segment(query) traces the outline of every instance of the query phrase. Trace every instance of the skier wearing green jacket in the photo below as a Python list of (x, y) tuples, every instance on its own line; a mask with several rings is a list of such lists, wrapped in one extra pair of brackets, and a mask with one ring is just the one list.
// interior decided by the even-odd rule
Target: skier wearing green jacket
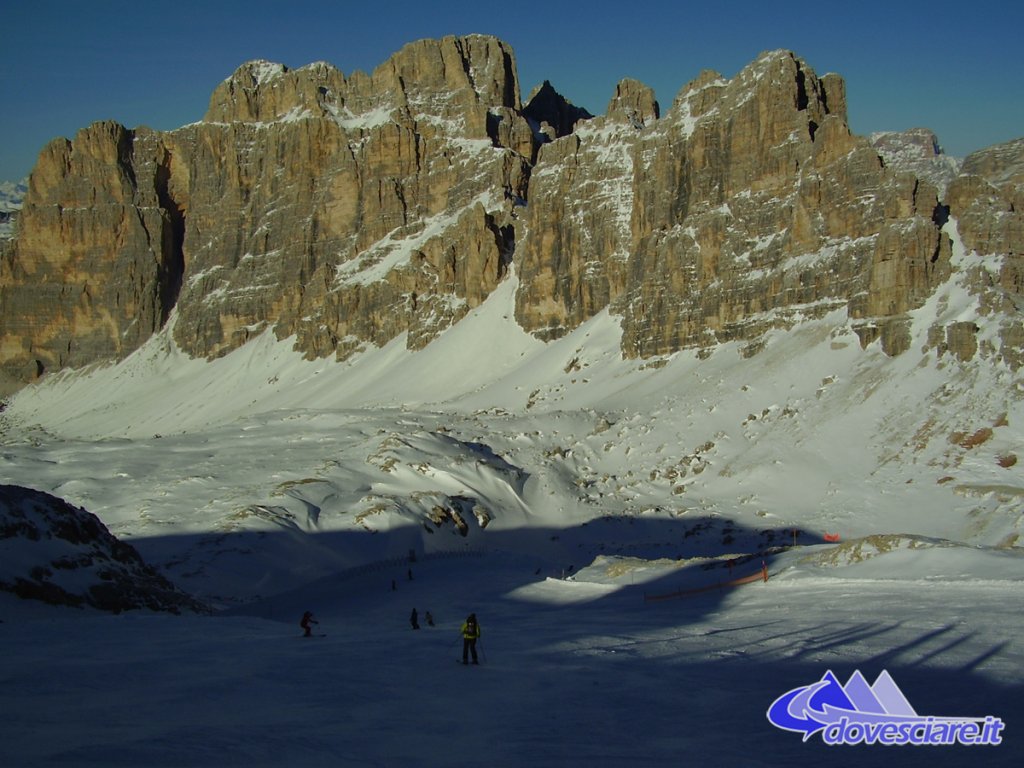
[(469, 655), (472, 655), (473, 665), (478, 664), (478, 660), (476, 646), (477, 640), (481, 634), (480, 628), (475, 613), (471, 613), (463, 624), (461, 629), (463, 640), (463, 664), (468, 664)]

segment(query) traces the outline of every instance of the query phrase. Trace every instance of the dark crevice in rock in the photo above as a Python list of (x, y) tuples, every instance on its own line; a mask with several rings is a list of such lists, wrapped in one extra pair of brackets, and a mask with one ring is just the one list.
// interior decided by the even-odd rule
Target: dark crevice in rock
[(798, 66), (796, 75), (797, 95), (797, 102), (796, 106), (799, 111), (803, 111), (807, 109), (809, 105), (809, 98), (807, 90), (806, 75), (803, 70)]
[(164, 161), (157, 166), (155, 183), (159, 204), (167, 219), (167, 225), (164, 229), (161, 245), (161, 258), (158, 268), (158, 278), (160, 310), (160, 326), (164, 325), (177, 302), (182, 285), (185, 268), (184, 251), (185, 227), (185, 215), (183, 209), (172, 197), (169, 191), (170, 171), (169, 164), (170, 156), (165, 154)]
[(497, 243), (499, 251), (498, 280), (504, 278), (513, 260), (516, 242), (514, 226), (510, 225), (495, 227)]
[(119, 169), (129, 183), (132, 189), (137, 189), (137, 182), (134, 170), (134, 132), (122, 128), (119, 132), (117, 142), (117, 164)]
[[(807, 111), (810, 104), (810, 97), (807, 86), (807, 76), (803, 69), (798, 62), (796, 74), (796, 107), (798, 111)], [(808, 120), (808, 129), (810, 141), (813, 141), (819, 124), (813, 120)]]

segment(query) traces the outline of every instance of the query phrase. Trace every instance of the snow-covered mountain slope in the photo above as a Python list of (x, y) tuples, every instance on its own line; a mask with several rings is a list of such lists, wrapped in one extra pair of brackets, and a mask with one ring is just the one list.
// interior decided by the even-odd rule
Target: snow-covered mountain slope
[[(544, 344), (520, 330), (513, 318), (514, 278), (505, 281), (484, 304), (422, 351), (409, 351), (401, 338), (342, 363), (305, 360), (268, 334), (215, 362), (188, 359), (174, 348), (167, 331), (119, 365), (54, 375), (13, 397), (4, 416), (7, 448), (0, 478), (59, 495), (94, 512), (182, 586), (205, 598), (232, 602), (266, 596), (342, 570), (416, 553), (543, 548), (555, 564), (583, 566), (600, 552), (634, 552), (650, 557), (755, 553), (780, 542), (815, 543), (829, 533), (845, 539), (880, 534), (912, 534), (990, 547), (1016, 547), (1022, 522), (1020, 377), (1006, 366), (913, 352), (890, 358), (873, 345), (863, 350), (843, 311), (771, 334), (758, 354), (724, 343), (708, 357), (687, 351), (656, 360), (622, 360), (617, 319), (605, 311), (559, 341)], [(916, 349), (937, 317), (979, 317), (972, 296), (953, 281), (915, 315)], [(509, 534), (526, 529), (576, 532), (571, 548), (555, 544), (561, 533), (521, 538)], [(612, 529), (609, 519), (643, 524), (627, 537)]]

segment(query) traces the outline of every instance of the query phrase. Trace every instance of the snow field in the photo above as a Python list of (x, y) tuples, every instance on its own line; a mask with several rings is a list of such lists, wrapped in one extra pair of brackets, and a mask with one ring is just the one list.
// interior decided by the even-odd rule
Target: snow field
[[(1021, 613), (1005, 609), (1019, 598), (1019, 582), (996, 579), (949, 584), (886, 577), (886, 566), (877, 564), (872, 582), (787, 569), (767, 582), (660, 604), (643, 602), (644, 585), (627, 584), (628, 574), (586, 582), (589, 570), (566, 582), (536, 574), (535, 557), (495, 554), (415, 563), (411, 582), (402, 566), (321, 582), (217, 617), (109, 616), (51, 609), (33, 619), (2, 624), (0, 741), (11, 765), (474, 765), (675, 765), (695, 758), (744, 765), (964, 765), (968, 748), (828, 748), (774, 728), (764, 716), (775, 697), (832, 669), (843, 679), (858, 668), (871, 679), (885, 667), (921, 714), (1003, 717), (1008, 724), (1005, 743), (981, 754), (986, 765), (1013, 765), (1024, 753), (1013, 735), (1022, 681)], [(474, 668), (455, 663), (461, 652), (458, 626), (470, 610), (481, 618), (483, 664)], [(325, 637), (302, 638), (297, 618), (314, 609)], [(423, 629), (412, 631), (407, 614), (416, 606)], [(426, 609), (438, 620), (432, 629), (422, 621)], [(981, 562), (986, 576), (1000, 573)]]

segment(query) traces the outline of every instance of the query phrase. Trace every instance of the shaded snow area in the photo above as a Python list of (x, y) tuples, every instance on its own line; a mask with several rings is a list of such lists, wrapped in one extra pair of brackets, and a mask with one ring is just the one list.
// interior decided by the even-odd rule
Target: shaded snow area
[[(0, 483), (38, 489), (89, 511), (179, 588), (217, 608), (213, 616), (53, 607), (0, 592), (0, 764), (15, 766), (653, 766), (718, 764), (748, 766), (1018, 765), (1024, 756), (1024, 562), (1021, 550), (1021, 381), (1011, 370), (922, 353), (929, 320), (916, 317), (914, 350), (894, 359), (860, 345), (841, 312), (772, 336), (752, 358), (733, 345), (651, 361), (622, 361), (617, 320), (605, 312), (560, 340), (544, 345), (513, 324), (513, 278), (426, 349), (410, 353), (401, 339), (342, 363), (304, 360), (269, 334), (214, 362), (189, 360), (163, 335), (117, 366), (57, 375), (15, 396), (1, 416)], [(1003, 725), (999, 746), (835, 745), (772, 725), (768, 708), (787, 692), (824, 681), (831, 670), (868, 712), (871, 700), (855, 671), (882, 691), (885, 671), (920, 717), (998, 718)], [(480, 665), (461, 666), (460, 625), (470, 611), (480, 617)], [(941, 311), (970, 318), (970, 297), (948, 286)], [(306, 609), (316, 614), (315, 637), (304, 638), (297, 623)]]
[[(819, 765), (964, 765), (976, 758), (988, 765), (1019, 765), (1021, 655), (1019, 606), (1021, 585), (980, 556), (973, 562), (985, 579), (951, 584), (889, 576), (881, 561), (867, 581), (798, 565), (762, 583), (673, 601), (643, 602), (644, 585), (632, 583), (628, 570), (615, 578), (565, 580), (535, 576), (536, 558), (495, 554), (415, 562), (411, 582), (404, 567), (337, 576), (217, 618), (44, 613), (11, 621), (13, 606), (3, 603), (0, 734), (9, 765), (555, 766), (560, 765), (637, 766), (717, 763), (748, 766)], [(831, 670), (844, 680), (858, 668), (870, 679), (886, 668), (921, 715), (1000, 716), (1008, 725), (999, 747), (832, 747), (774, 728), (764, 715), (774, 698)], [(462, 667), (459, 625), (469, 611), (476, 611), (481, 621), (480, 666)], [(315, 610), (320, 636), (303, 638), (297, 623), (303, 609)], [(678, 566), (667, 566), (645, 588), (670, 588)], [(422, 629), (413, 631), (406, 619), (413, 606), (419, 609)], [(422, 622), (426, 609), (434, 615), (435, 627)]]

